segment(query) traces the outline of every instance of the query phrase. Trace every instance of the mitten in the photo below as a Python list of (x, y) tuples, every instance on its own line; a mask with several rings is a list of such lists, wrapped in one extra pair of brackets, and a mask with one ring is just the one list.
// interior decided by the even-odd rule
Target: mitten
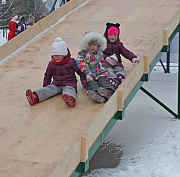
[(115, 60), (110, 58), (111, 57), (107, 57), (105, 60), (106, 62), (113, 66), (116, 65), (116, 61)]
[(117, 62), (118, 62), (118, 60), (115, 54), (114, 54), (109, 57)]
[(141, 57), (137, 58), (133, 58), (132, 60), (133, 65), (134, 64), (138, 62), (143, 58)]
[(86, 75), (86, 78), (87, 82), (94, 81), (92, 75), (92, 73), (90, 73)]

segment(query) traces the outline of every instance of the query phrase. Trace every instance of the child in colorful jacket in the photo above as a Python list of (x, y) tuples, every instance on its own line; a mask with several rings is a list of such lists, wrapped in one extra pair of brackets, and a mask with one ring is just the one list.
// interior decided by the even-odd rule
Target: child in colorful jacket
[[(81, 78), (85, 79), (85, 76), (77, 66), (75, 59), (71, 57), (70, 51), (69, 51), (65, 42), (59, 37), (57, 37), (52, 45), (51, 56), (51, 60), (48, 65), (45, 74), (44, 78), (43, 87), (33, 92), (29, 89), (26, 92), (26, 96), (30, 105), (32, 106), (39, 102), (41, 102), (51, 97), (59, 94), (62, 93), (62, 98), (70, 107), (74, 107), (76, 103), (77, 83), (77, 79), (75, 73), (76, 72)], [(51, 82), (52, 77), (53, 81)]]
[(106, 40), (103, 35), (97, 32), (91, 32), (87, 31), (81, 39), (79, 47), (81, 51), (79, 51), (77, 60), (76, 61), (79, 68), (86, 76), (86, 81), (82, 81), (82, 83), (85, 87), (87, 90), (87, 94), (89, 98), (98, 103), (102, 103), (106, 100), (110, 98), (114, 91), (114, 87), (109, 83), (107, 81), (108, 73), (106, 69), (105, 68), (107, 64), (104, 60), (104, 56), (102, 51), (105, 50), (106, 46)]
[(108, 67), (107, 70), (109, 74), (108, 82), (109, 82), (116, 88), (120, 85), (126, 76), (126, 72), (124, 71), (124, 67), (122, 63), (121, 56), (121, 55), (128, 59), (133, 63), (139, 62), (138, 61), (143, 58), (137, 58), (137, 56), (132, 52), (131, 52), (126, 48), (124, 46), (122, 42), (121, 43), (119, 37), (120, 31), (119, 26), (121, 25), (118, 23), (114, 24), (109, 22), (107, 23), (106, 24), (106, 29), (104, 35), (107, 40), (107, 47), (105, 51), (102, 53), (104, 53), (106, 62), (108, 62), (111, 66), (112, 67)]

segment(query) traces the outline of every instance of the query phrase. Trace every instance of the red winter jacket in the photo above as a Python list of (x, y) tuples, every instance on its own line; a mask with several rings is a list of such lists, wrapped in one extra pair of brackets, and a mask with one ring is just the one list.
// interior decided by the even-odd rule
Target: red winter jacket
[(14, 21), (10, 21), (9, 24), (9, 30), (10, 30), (8, 34), (8, 41), (15, 37), (16, 36), (17, 28), (17, 23)]

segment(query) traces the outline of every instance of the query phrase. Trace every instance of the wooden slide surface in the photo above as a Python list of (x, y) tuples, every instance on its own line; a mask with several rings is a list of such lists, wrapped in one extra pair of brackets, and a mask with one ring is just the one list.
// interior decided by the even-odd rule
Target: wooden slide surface
[[(164, 43), (161, 42), (161, 36), (167, 27), (169, 36), (180, 21), (180, 0), (118, 0), (92, 0), (63, 19), (65, 20), (41, 34), (37, 39), (28, 44), (1, 64), (0, 69), (0, 177), (63, 177), (70, 176), (81, 160), (81, 137), (84, 133), (88, 133), (89, 149), (101, 132), (116, 112), (123, 105), (119, 105), (118, 100), (120, 91), (118, 89), (110, 100), (104, 104), (97, 104), (89, 99), (86, 94), (86, 91), (78, 81), (77, 103), (75, 108), (71, 108), (67, 106), (59, 95), (38, 104), (32, 107), (28, 104), (25, 94), (27, 89), (35, 90), (42, 87), (42, 84), (45, 70), (50, 59), (51, 46), (55, 38), (59, 36), (63, 38), (67, 43), (73, 58), (77, 57), (79, 42), (81, 38), (86, 31), (96, 31), (104, 33), (106, 22), (119, 22), (121, 25), (121, 33), (120, 37), (126, 48), (132, 51), (138, 56), (149, 56), (148, 65), (160, 51)], [(128, 93), (123, 98), (127, 97), (133, 86), (137, 83), (144, 72), (144, 60), (135, 66), (126, 60), (122, 60), (128, 75), (121, 87), (125, 91), (127, 87)], [(20, 40), (32, 35), (38, 29), (38, 23), (36, 28), (35, 26), (29, 29), (12, 41), (13, 46), (7, 47), (12, 43), (7, 42), (6, 47), (2, 52), (7, 52), (17, 45)], [(58, 9), (62, 11), (68, 7), (68, 3), (72, 6), (80, 1), (72, 0)], [(54, 17), (50, 15), (41, 21), (41, 27), (49, 22)], [(53, 13), (58, 15), (57, 11)]]

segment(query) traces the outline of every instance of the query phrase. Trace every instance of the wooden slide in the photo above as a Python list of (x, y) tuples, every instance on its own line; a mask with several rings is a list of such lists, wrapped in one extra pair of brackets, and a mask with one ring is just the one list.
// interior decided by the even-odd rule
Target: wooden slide
[[(180, 0), (114, 0), (72, 0), (59, 8), (54, 12), (31, 27), (15, 38), (0, 47), (0, 177), (68, 177), (72, 174), (80, 162), (85, 162), (88, 158), (88, 151), (111, 119), (117, 111), (122, 111), (124, 107), (124, 101), (144, 74), (149, 72), (149, 67), (158, 53), (161, 51), (162, 47), (168, 45), (168, 39), (179, 23), (180, 15)], [(50, 59), (51, 46), (55, 38), (59, 36), (63, 38), (67, 43), (73, 58), (77, 57), (79, 42), (81, 38), (86, 31), (96, 31), (104, 33), (106, 22), (117, 22), (121, 24), (121, 32), (120, 37), (126, 48), (132, 51), (139, 57), (145, 57), (135, 66), (124, 58), (123, 63), (128, 75), (119, 88), (114, 94), (109, 101), (104, 104), (97, 104), (89, 99), (86, 94), (86, 91), (78, 81), (77, 103), (75, 108), (71, 108), (67, 106), (59, 95), (38, 104), (32, 107), (28, 104), (25, 94), (27, 89), (35, 90), (42, 87), (42, 84), (45, 70)]]

